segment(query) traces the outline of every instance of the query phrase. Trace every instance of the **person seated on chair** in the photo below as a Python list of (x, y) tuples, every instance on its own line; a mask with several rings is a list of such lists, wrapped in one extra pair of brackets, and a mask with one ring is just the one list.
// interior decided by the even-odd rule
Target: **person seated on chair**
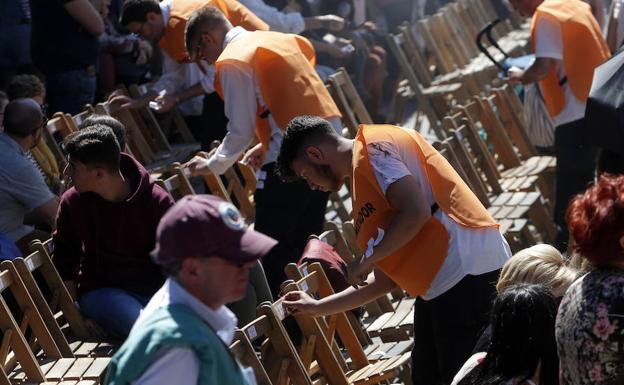
[[(30, 98), (35, 100), (41, 107), (43, 113), (45, 116), (47, 107), (45, 103), (46, 92), (44, 84), (37, 76), (29, 74), (23, 74), (17, 75), (11, 78), (7, 87), (7, 94), (10, 100), (21, 98)], [(61, 193), (61, 182), (59, 166), (56, 159), (48, 146), (44, 140), (40, 140), (35, 147), (30, 150), (29, 155), (43, 174), (45, 182), (55, 194)]]
[(321, 233), (328, 194), (310, 191), (304, 183), (284, 184), (275, 174), (275, 162), (284, 130), (291, 119), (302, 114), (315, 114), (328, 118), (335, 132), (342, 132), (340, 113), (329, 93), (314, 69), (315, 53), (309, 41), (301, 36), (267, 31), (247, 31), (241, 27), (234, 27), (216, 7), (205, 7), (195, 12), (188, 20), (186, 34), (187, 50), (194, 55), (193, 59), (203, 58), (216, 66), (215, 88), (224, 101), (228, 133), (214, 154), (208, 159), (196, 156), (188, 164), (194, 174), (222, 174), (241, 157), (257, 136), (260, 143), (247, 152), (243, 160), (260, 170), (258, 185), (254, 198), (256, 209), (255, 229), (276, 239), (281, 243), (262, 262), (274, 297), (279, 293), (281, 284), (286, 278), (283, 269), (286, 264), (297, 261), (310, 235)]
[(568, 230), (565, 221), (565, 212), (572, 197), (584, 190), (588, 184), (594, 180), (596, 148), (589, 144), (587, 138), (589, 131), (585, 121), (585, 109), (593, 78), (595, 68), (611, 56), (601, 30), (588, 4), (580, 0), (510, 0), (511, 4), (521, 17), (532, 17), (531, 30), (531, 44), (536, 58), (529, 68), (522, 70), (512, 67), (508, 74), (511, 81), (525, 84), (538, 82), (545, 106), (555, 125), (556, 191), (554, 214), (554, 221), (558, 228), (555, 245), (561, 252), (565, 252), (568, 245)]
[(252, 30), (268, 30), (268, 26), (245, 7), (234, 0), (168, 0), (160, 2), (153, 0), (125, 0), (121, 12), (120, 21), (129, 31), (158, 44), (163, 52), (164, 60), (162, 77), (152, 85), (150, 90), (141, 98), (133, 99), (123, 96), (118, 96), (109, 100), (120, 102), (131, 108), (138, 108), (148, 105), (149, 101), (156, 100), (157, 112), (166, 112), (177, 104), (194, 136), (207, 150), (213, 140), (221, 140), (225, 134), (225, 120), (223, 116), (223, 104), (214, 93), (214, 67), (203, 61), (189, 61), (190, 55), (185, 48), (184, 35), (186, 22), (194, 10), (210, 5), (220, 7), (228, 16), (231, 23)]
[(132, 384), (136, 385), (181, 384), (227, 384), (238, 385), (255, 384), (253, 369), (241, 367), (229, 351), (228, 345), (232, 342), (237, 322), (236, 316), (223, 305), (242, 298), (245, 294), (250, 268), (276, 245), (276, 241), (260, 233), (246, 228), (243, 217), (232, 204), (212, 195), (189, 195), (178, 201), (163, 217), (158, 226), (156, 246), (152, 253), (153, 260), (164, 269), (168, 277), (164, 284), (152, 298), (135, 324), (128, 338), (111, 360), (106, 385)]
[(125, 152), (126, 146), (126, 131), (124, 125), (118, 120), (109, 115), (93, 114), (85, 119), (79, 126), (79, 130), (95, 125), (102, 125), (110, 128), (113, 132), (116, 138), (120, 148), (121, 152)]
[(126, 337), (145, 304), (163, 282), (163, 278), (157, 266), (150, 260), (149, 255), (155, 244), (155, 231), (161, 217), (174, 204), (171, 196), (151, 179), (146, 169), (130, 156), (120, 152), (119, 145), (111, 129), (102, 125), (95, 125), (73, 133), (67, 137), (64, 144), (69, 162), (63, 173), (73, 186), (62, 195), (56, 222), (57, 228), (53, 235), (55, 249), (53, 261), (73, 297), (77, 299), (82, 315), (93, 321), (110, 334)]
[(388, 293), (398, 285), (416, 298), (414, 313), (414, 348), (412, 354), (412, 377), (414, 385), (448, 383), (470, 354), (479, 334), (486, 325), (500, 268), (510, 256), (510, 249), (497, 224), (474, 194), (448, 162), (417, 131), (389, 125), (361, 125), (354, 141), (338, 136), (329, 122), (316, 116), (300, 116), (290, 122), (283, 139), (276, 167), (281, 177), (287, 180), (305, 180), (311, 189), (326, 191), (339, 189), (346, 177), (350, 177), (353, 202), (353, 218), (359, 246), (364, 253), (348, 265), (347, 278), (352, 287), (320, 300), (313, 299), (302, 291), (287, 294), (285, 305), (294, 311), (301, 311), (316, 315), (326, 315), (358, 307)]
[[(40, 140), (47, 121), (38, 103), (31, 98), (21, 98), (10, 101), (4, 112), (3, 122), (4, 132), (0, 132), (0, 232), (6, 235), (11, 241), (15, 242), (23, 253), (28, 253), (29, 242), (37, 238), (45, 242), (50, 236), (50, 231), (54, 228), (55, 218), (59, 202), (58, 197), (50, 191), (43, 178), (42, 174), (27, 155), (28, 151), (35, 147)], [(41, 223), (41, 228), (36, 228), (25, 223), (25, 216), (31, 212), (33, 222)]]

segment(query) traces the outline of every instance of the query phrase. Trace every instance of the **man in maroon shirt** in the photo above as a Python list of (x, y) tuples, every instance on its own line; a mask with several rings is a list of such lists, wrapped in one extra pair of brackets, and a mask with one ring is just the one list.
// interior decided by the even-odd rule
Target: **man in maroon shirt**
[(56, 220), (57, 228), (53, 235), (55, 250), (53, 260), (61, 276), (79, 305), (81, 313), (87, 318), (93, 320), (107, 332), (122, 337), (127, 336), (136, 318), (153, 293), (163, 284), (164, 278), (159, 269), (150, 259), (149, 254), (155, 245), (155, 232), (160, 219), (174, 202), (170, 195), (151, 180), (146, 169), (130, 156), (120, 152), (119, 145), (111, 129), (102, 125), (95, 125), (70, 135), (65, 142), (69, 162), (64, 172), (65, 177), (71, 180), (74, 186), (63, 194)]

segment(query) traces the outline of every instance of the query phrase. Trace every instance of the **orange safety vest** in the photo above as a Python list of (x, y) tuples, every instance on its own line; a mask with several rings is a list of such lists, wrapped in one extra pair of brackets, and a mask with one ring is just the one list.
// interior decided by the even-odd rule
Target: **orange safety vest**
[[(368, 157), (367, 143), (378, 142), (390, 142), (399, 146), (401, 152), (416, 155), (431, 187), (434, 198), (439, 208), (456, 222), (465, 227), (479, 229), (499, 227), (492, 217), (474, 194), (444, 157), (436, 150), (417, 132), (390, 125), (361, 125), (355, 139), (353, 154), (353, 172), (352, 181), (353, 217), (359, 246), (364, 252), (378, 243), (395, 215), (395, 210), (391, 207), (377, 181)], [(397, 284), (414, 296), (426, 293), (448, 254), (449, 236), (445, 226), (432, 215), (417, 235), (400, 249), (375, 264)]]
[[(580, 102), (586, 102), (592, 83), (594, 69), (600, 64), (610, 57), (610, 52), (599, 26), (592, 14), (590, 6), (585, 2), (578, 0), (547, 0), (538, 6), (532, 19), (531, 28), (531, 43), (534, 52), (536, 44), (536, 27), (538, 20), (544, 17), (549, 17), (558, 22), (561, 28), (563, 47), (563, 65), (571, 91)], [(563, 111), (565, 103), (564, 92), (557, 74), (556, 68), (552, 68), (547, 76), (540, 81), (546, 107), (552, 118)]]
[(174, 60), (180, 63), (186, 63), (191, 61), (185, 45), (185, 30), (187, 21), (193, 12), (201, 8), (208, 6), (213, 6), (221, 10), (233, 26), (240, 26), (248, 30), (269, 30), (269, 26), (244, 6), (235, 0), (174, 0), (172, 3), (169, 17), (162, 37), (159, 42), (159, 46)]
[(221, 67), (236, 62), (249, 65), (257, 76), (260, 92), (268, 110), (262, 110), (259, 105), (256, 121), (256, 134), (260, 142), (267, 148), (270, 138), (270, 129), (267, 118), (270, 113), (281, 130), (285, 130), (289, 122), (294, 118), (301, 115), (315, 115), (325, 118), (342, 117), (327, 89), (314, 69), (315, 61), (315, 52), (310, 42), (302, 36), (275, 32), (256, 31), (239, 37), (227, 45), (216, 61), (215, 91), (224, 99), (220, 78)]

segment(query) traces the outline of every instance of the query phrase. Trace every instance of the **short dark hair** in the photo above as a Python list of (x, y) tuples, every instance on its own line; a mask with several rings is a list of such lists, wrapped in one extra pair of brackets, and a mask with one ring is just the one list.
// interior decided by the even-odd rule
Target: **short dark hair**
[(160, 15), (162, 12), (158, 2), (155, 0), (126, 0), (123, 4), (121, 9), (119, 23), (125, 26), (133, 22), (143, 23), (146, 22), (148, 12), (153, 12)]
[(120, 147), (111, 128), (100, 124), (96, 124), (71, 134), (65, 139), (64, 148), (70, 158), (75, 159), (88, 166), (102, 167), (107, 169), (112, 172), (118, 171), (120, 163)]
[(192, 13), (187, 22), (185, 30), (185, 43), (187, 51), (190, 53), (192, 48), (191, 46), (191, 40), (199, 31), (201, 29), (210, 31), (217, 27), (230, 25), (229, 21), (223, 13), (217, 8), (213, 6), (207, 6), (197, 10)]
[(113, 132), (116, 138), (119, 145), (121, 151), (123, 151), (125, 147), (126, 143), (125, 137), (126, 131), (124, 126), (121, 122), (114, 118), (108, 115), (94, 114), (89, 116), (79, 125), (78, 129), (80, 130), (96, 125), (101, 125), (109, 127)]
[(331, 124), (326, 120), (317, 116), (303, 115), (294, 118), (289, 122), (285, 131), (277, 160), (277, 172), (281, 179), (287, 182), (297, 180), (299, 177), (293, 172), (291, 167), (293, 162), (301, 153), (305, 145), (325, 139), (334, 139), (337, 135)]
[(37, 76), (30, 74), (19, 74), (21, 75), (16, 75), (11, 78), (7, 86), (6, 90), (9, 100), (13, 100), (19, 98), (31, 98), (45, 95), (45, 87), (42, 81)]

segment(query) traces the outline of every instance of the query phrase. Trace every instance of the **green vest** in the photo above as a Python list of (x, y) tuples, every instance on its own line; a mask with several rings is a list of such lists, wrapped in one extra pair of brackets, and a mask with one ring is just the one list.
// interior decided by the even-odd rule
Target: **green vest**
[(199, 384), (233, 384), (248, 385), (239, 366), (222, 341), (209, 325), (187, 306), (180, 304), (171, 304), (157, 310), (143, 321), (140, 328), (135, 329), (113, 357), (110, 364), (105, 384), (110, 385), (123, 385), (130, 384), (141, 376), (152, 362), (154, 354), (163, 348), (174, 347), (182, 347), (191, 348), (196, 354), (200, 363)]

